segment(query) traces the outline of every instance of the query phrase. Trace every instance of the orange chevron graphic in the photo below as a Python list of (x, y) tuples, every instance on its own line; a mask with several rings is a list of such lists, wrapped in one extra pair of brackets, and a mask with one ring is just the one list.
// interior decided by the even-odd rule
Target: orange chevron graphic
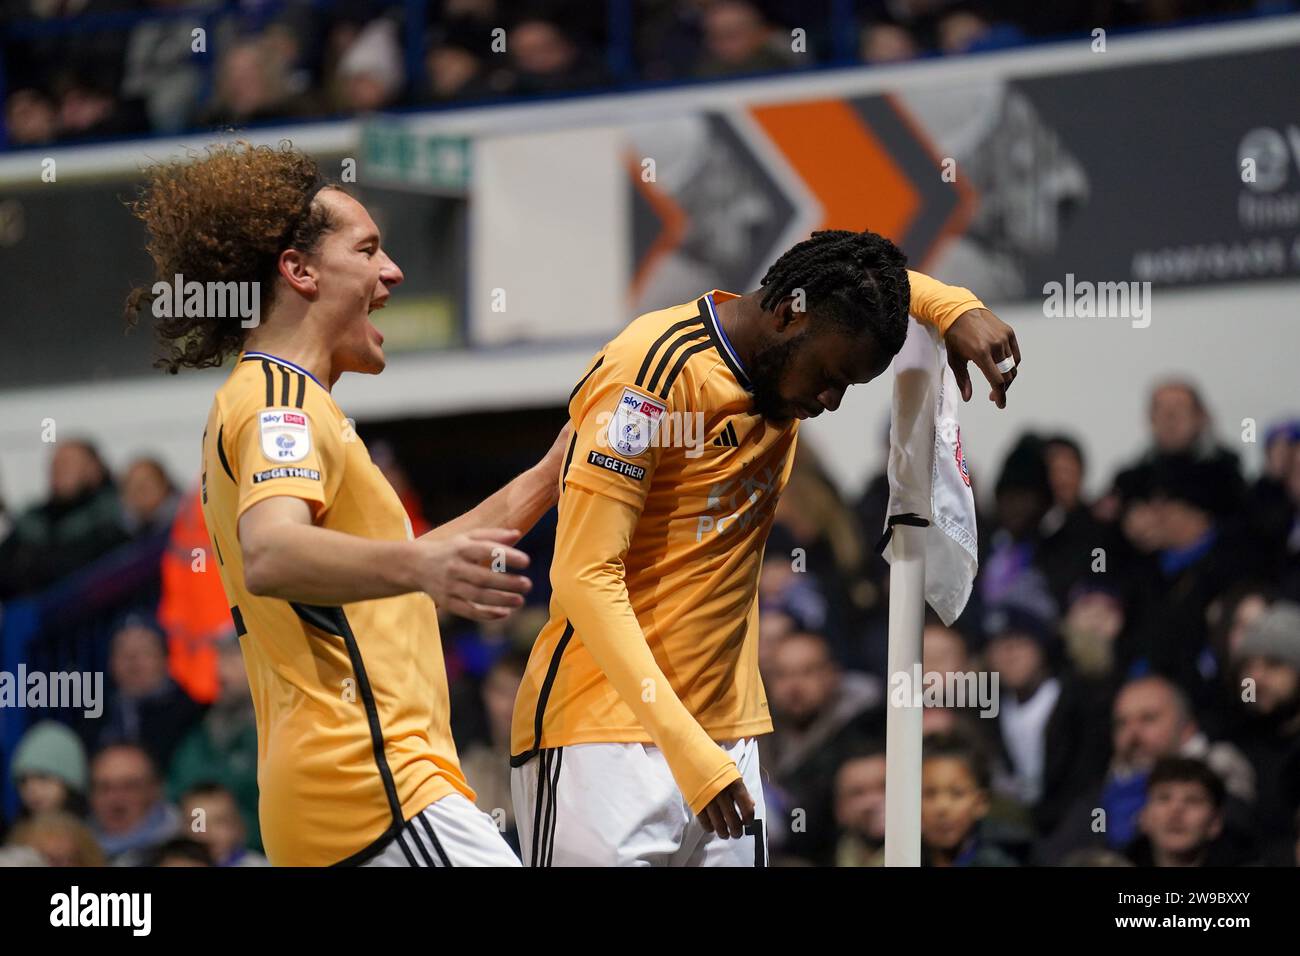
[[(978, 194), (967, 182), (967, 178), (958, 172), (952, 184), (957, 194), (957, 204), (922, 260), (910, 268), (923, 270), (929, 261), (934, 260), (946, 244), (961, 237), (966, 232), (978, 204)], [(894, 94), (885, 94), (885, 99), (921, 147), (930, 157), (936, 170), (942, 169), (943, 160), (926, 133)]]
[(751, 108), (750, 113), (820, 202), (825, 216), (817, 228), (870, 229), (900, 241), (920, 206), (920, 198), (907, 177), (846, 102), (834, 99)]
[(659, 188), (655, 183), (644, 181), (640, 159), (628, 152), (625, 156), (625, 164), (636, 187), (661, 221), (663, 227), (653, 244), (636, 267), (629, 291), (630, 301), (638, 299), (645, 283), (660, 260), (674, 250), (682, 241), (686, 234), (689, 218), (682, 208), (666, 191)]

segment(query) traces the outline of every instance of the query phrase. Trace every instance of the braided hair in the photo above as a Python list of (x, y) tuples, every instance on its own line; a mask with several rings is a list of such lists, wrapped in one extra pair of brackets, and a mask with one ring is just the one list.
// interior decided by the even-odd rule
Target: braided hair
[(828, 320), (852, 334), (869, 333), (889, 357), (899, 352), (906, 336), (910, 297), (905, 255), (888, 239), (871, 231), (827, 230), (816, 232), (781, 255), (762, 278), (762, 309), (772, 312), (782, 300), (802, 289), (806, 310), (820, 319)]

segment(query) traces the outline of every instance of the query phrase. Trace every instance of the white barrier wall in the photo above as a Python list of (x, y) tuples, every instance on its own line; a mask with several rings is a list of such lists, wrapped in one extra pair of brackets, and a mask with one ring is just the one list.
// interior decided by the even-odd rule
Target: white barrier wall
[[(1123, 463), (1141, 449), (1145, 440), (1145, 404), (1150, 385), (1163, 374), (1184, 374), (1200, 384), (1214, 414), (1221, 439), (1240, 450), (1249, 469), (1258, 469), (1260, 447), (1240, 443), (1243, 419), (1255, 418), (1260, 436), (1269, 423), (1284, 416), (1300, 416), (1300, 384), (1293, 364), (1300, 353), (1300, 283), (1286, 282), (1155, 293), (1151, 326), (1137, 330), (1125, 319), (1048, 319), (1030, 305), (998, 310), (1016, 328), (1025, 362), (1005, 410), (997, 410), (977, 387), (975, 400), (962, 407), (963, 440), (982, 496), (991, 486), (1002, 457), (1022, 429), (1063, 429), (1081, 440), (1089, 457), (1089, 487), (1095, 491)], [(220, 373), (205, 372), (152, 378), (140, 382), (0, 395), (0, 488), (11, 506), (28, 503), (43, 495), (49, 446), (40, 444), (41, 420), (54, 417), (61, 435), (88, 434), (99, 441), (111, 465), (119, 467), (139, 452), (159, 455), (179, 480), (197, 480), (200, 435)], [(523, 347), (395, 359), (380, 377), (348, 376), (336, 386), (336, 396), (347, 413), (360, 420), (562, 405), (601, 341), (547, 348)], [(854, 492), (884, 464), (882, 438), (887, 419), (891, 384), (885, 378), (850, 390), (840, 410), (807, 423), (803, 433), (847, 491)]]

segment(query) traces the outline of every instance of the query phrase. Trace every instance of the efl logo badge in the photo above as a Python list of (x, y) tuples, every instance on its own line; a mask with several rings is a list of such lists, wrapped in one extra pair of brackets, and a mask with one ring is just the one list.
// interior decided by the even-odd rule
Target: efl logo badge
[(618, 406), (609, 422), (607, 433), (610, 446), (624, 457), (635, 457), (644, 453), (654, 440), (661, 420), (666, 411), (666, 405), (648, 398), (630, 388), (625, 387)]
[(295, 462), (305, 459), (312, 448), (307, 417), (302, 412), (286, 409), (268, 409), (260, 413), (261, 444), (264, 455), (270, 460), (276, 462)]

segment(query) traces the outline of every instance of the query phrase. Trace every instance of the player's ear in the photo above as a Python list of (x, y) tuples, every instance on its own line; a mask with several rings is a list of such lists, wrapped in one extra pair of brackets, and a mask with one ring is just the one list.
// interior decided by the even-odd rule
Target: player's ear
[(281, 252), (277, 263), (280, 276), (296, 291), (310, 299), (317, 293), (316, 272), (308, 263), (307, 258), (300, 250), (290, 248)]
[(807, 311), (796, 307), (796, 300), (794, 296), (788, 295), (782, 298), (776, 306), (773, 313), (776, 319), (776, 331), (783, 333), (798, 330), (807, 319)]

